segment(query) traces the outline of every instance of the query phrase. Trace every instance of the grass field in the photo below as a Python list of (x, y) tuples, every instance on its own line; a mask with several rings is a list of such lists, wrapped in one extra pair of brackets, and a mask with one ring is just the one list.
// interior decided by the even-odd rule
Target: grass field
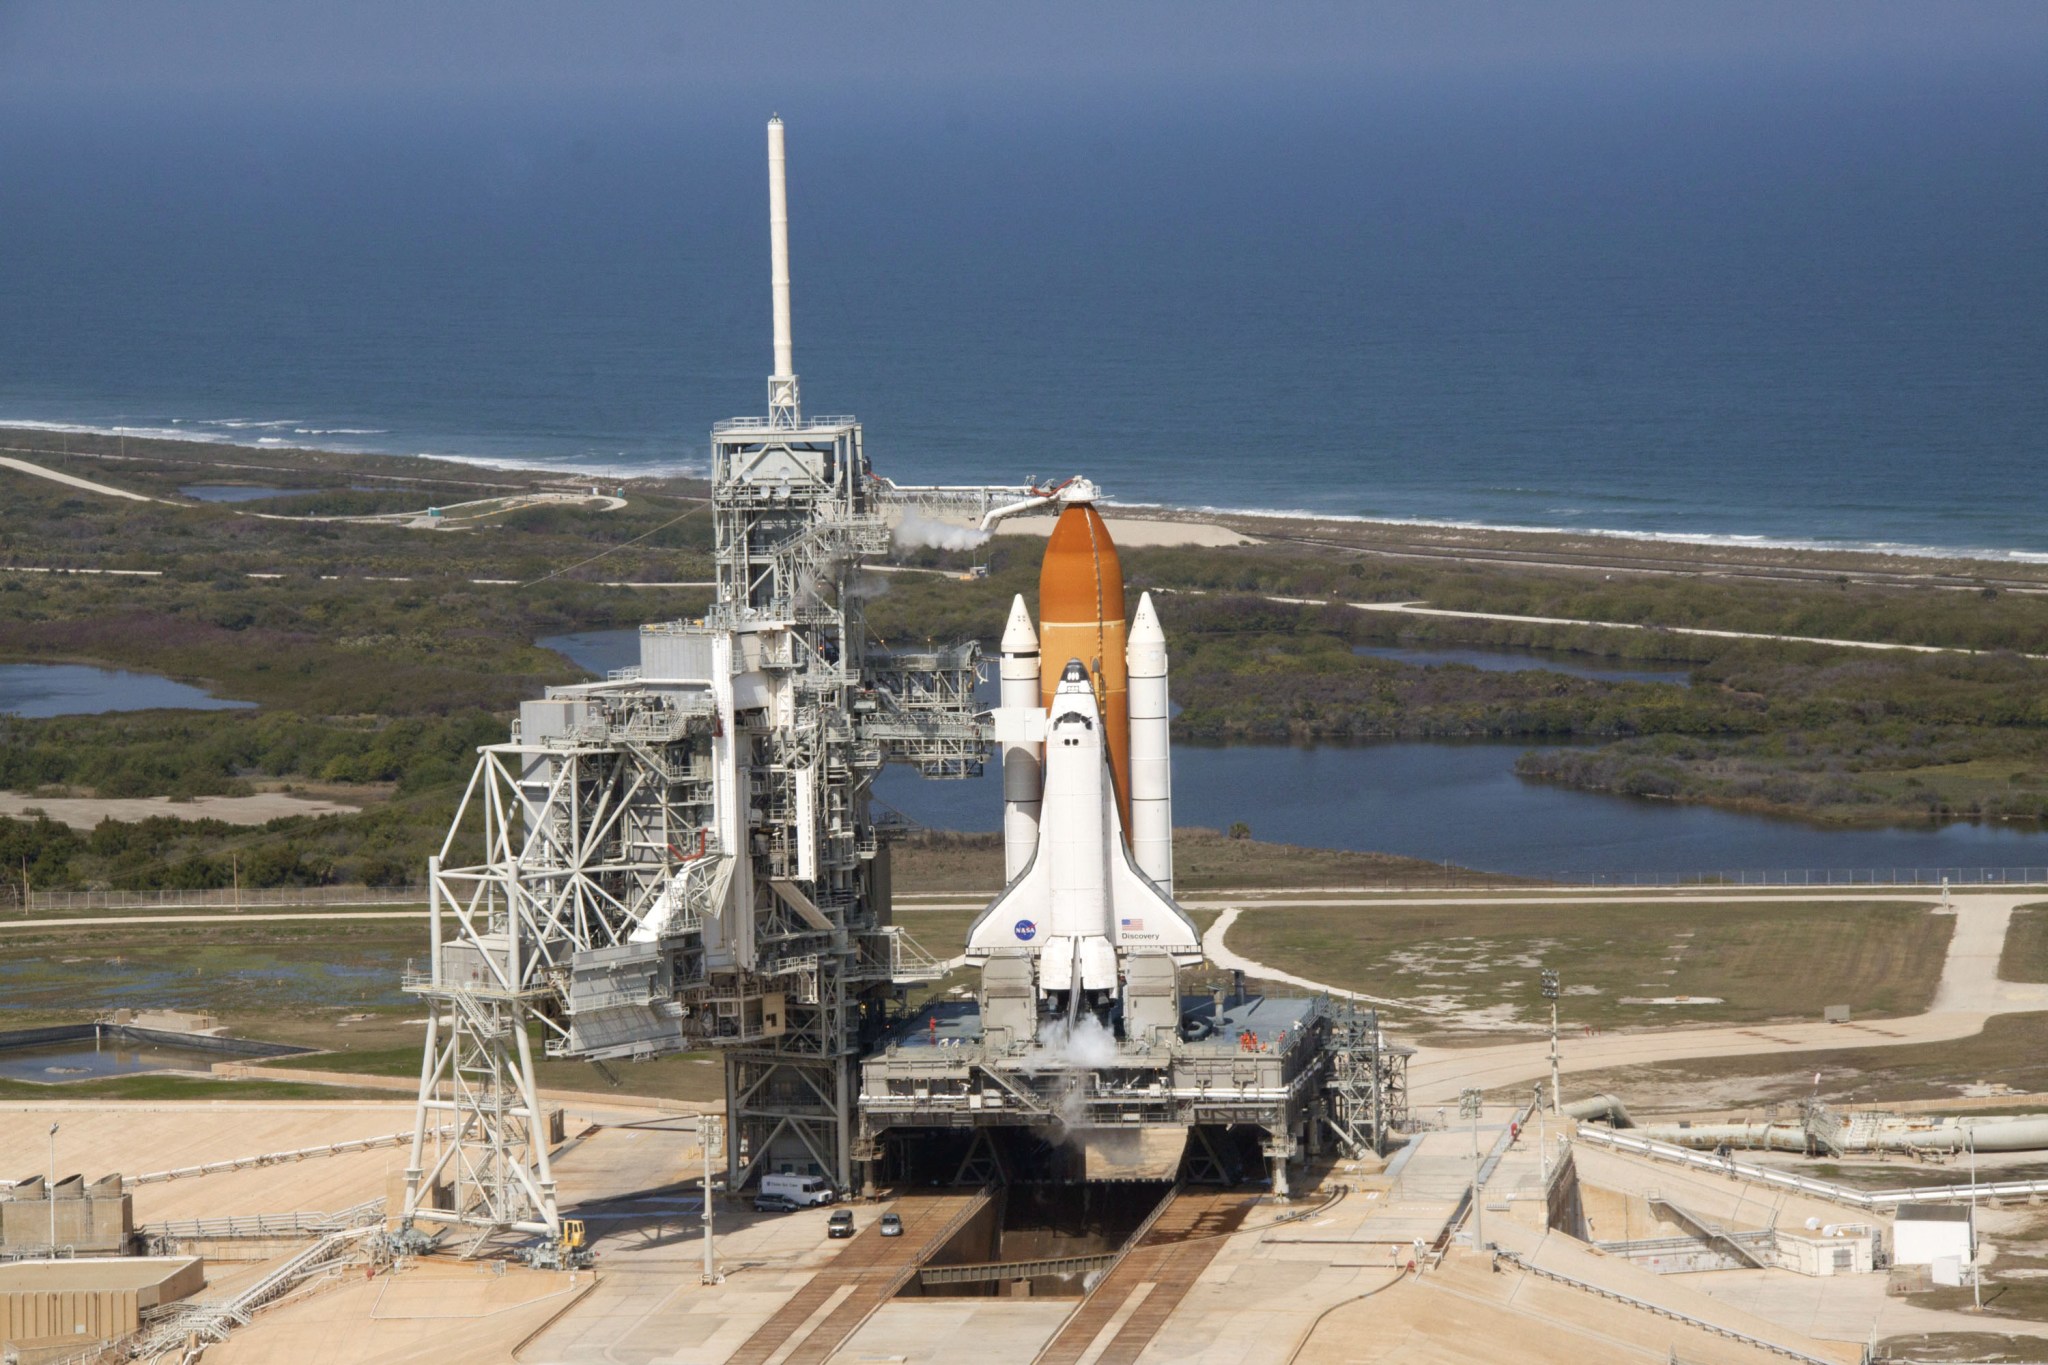
[(2018, 982), (2048, 982), (2048, 904), (2017, 907), (2012, 917), (2000, 962), (1999, 975), (2002, 980)]
[(1616, 1093), (1630, 1105), (1631, 1112), (1690, 1111), (1789, 1103), (1813, 1095), (1828, 1103), (1880, 1103), (1952, 1098), (1974, 1083), (2000, 1082), (2022, 1092), (2048, 1091), (2048, 1012), (1994, 1016), (1979, 1035), (1938, 1043), (1710, 1058), (1590, 1072), (1571, 1078), (1568, 1089), (1573, 1094)]
[[(1940, 974), (1952, 921), (1912, 905), (1855, 902), (1819, 905), (1624, 903), (1591, 901), (1578, 905), (1248, 909), (1229, 930), (1230, 947), (1270, 966), (1338, 986), (1415, 1002), (1439, 1030), (1533, 1027), (1545, 1013), (1538, 976), (1545, 967), (1560, 972), (1565, 992), (1561, 1012), (1568, 1028), (1617, 1028), (1818, 1016), (1824, 1004), (1848, 1003), (1859, 1017), (1914, 1014), (1927, 1008)], [(1669, 997), (1692, 997), (1687, 1004), (1648, 1003)]]

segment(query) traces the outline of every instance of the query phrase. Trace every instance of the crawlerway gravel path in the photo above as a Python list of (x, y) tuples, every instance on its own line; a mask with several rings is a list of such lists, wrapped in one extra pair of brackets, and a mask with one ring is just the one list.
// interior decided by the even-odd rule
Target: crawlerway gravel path
[[(2041, 894), (1954, 892), (1950, 901), (1957, 920), (1931, 1009), (1916, 1016), (1845, 1024), (1806, 1022), (1606, 1034), (1572, 1038), (1563, 1052), (1562, 1071), (1573, 1073), (1685, 1059), (1859, 1047), (1900, 1046), (1957, 1039), (1979, 1033), (1988, 1019), (2001, 1014), (2048, 1010), (2048, 984), (2005, 982), (1997, 972), (2013, 909), (2042, 899)], [(1410, 1061), (1410, 1095), (1417, 1106), (1448, 1103), (1467, 1087), (1492, 1089), (1547, 1076), (1549, 1043), (1538, 1041), (1474, 1047), (1422, 1047)], [(1221, 914), (1204, 936), (1204, 948), (1212, 963), (1264, 979), (1391, 1006), (1405, 1006), (1400, 1000), (1353, 993), (1260, 963), (1230, 949), (1225, 939), (1242, 910), (1230, 907)], [(1867, 895), (1773, 895), (1772, 900), (1820, 902), (1871, 898)], [(1513, 906), (1545, 903), (1521, 897), (1462, 899), (1461, 904)], [(1710, 896), (1660, 898), (1659, 903), (1725, 903), (1734, 897), (1725, 890)], [(1370, 913), (1381, 902), (1359, 903), (1360, 913)]]

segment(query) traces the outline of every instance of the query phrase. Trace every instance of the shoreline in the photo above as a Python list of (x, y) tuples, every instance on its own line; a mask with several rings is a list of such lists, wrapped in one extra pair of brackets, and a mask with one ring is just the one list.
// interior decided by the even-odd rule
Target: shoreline
[[(1732, 531), (1701, 532), (1599, 527), (1534, 526), (1426, 516), (1369, 516), (1298, 509), (1123, 501), (1111, 497), (1103, 505), (1131, 519), (1216, 523), (1261, 540), (1297, 540), (1307, 535), (1425, 543), (1444, 551), (1502, 550), (1580, 555), (1619, 554), (1632, 558), (1657, 557), (1755, 567), (1766, 564), (1805, 569), (1879, 570), (1897, 575), (1930, 574), (1976, 579), (1992, 572), (2048, 587), (2048, 550), (1868, 541), (1800, 541)], [(452, 465), (463, 469), (553, 482), (704, 483), (707, 471), (687, 464), (664, 467), (562, 463), (437, 452), (410, 453), (295, 443), (259, 437), (252, 441), (157, 426), (120, 427), (14, 419), (0, 422), (0, 447), (92, 458), (124, 458), (102, 450), (68, 450), (69, 438), (185, 448), (192, 453), (237, 453), (246, 458), (303, 456)], [(380, 428), (297, 429), (313, 434), (384, 434)], [(249, 422), (248, 431), (297, 426), (294, 422)]]

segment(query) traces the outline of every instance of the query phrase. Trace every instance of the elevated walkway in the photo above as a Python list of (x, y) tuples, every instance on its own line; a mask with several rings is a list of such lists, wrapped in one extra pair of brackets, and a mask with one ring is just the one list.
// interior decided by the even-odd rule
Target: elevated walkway
[(1704, 1244), (1733, 1258), (1743, 1265), (1755, 1269), (1770, 1269), (1773, 1263), (1767, 1254), (1768, 1248), (1761, 1253), (1752, 1245), (1754, 1238), (1740, 1238), (1720, 1225), (1693, 1213), (1657, 1193), (1646, 1195), (1646, 1201), (1652, 1212), (1665, 1221), (1676, 1224)]
[(1575, 1140), (1599, 1147), (1837, 1203), (1865, 1211), (1881, 1211), (1907, 1204), (1960, 1202), (1971, 1199), (2020, 1198), (2048, 1195), (2048, 1179), (1863, 1190), (1783, 1170), (1736, 1160), (1589, 1125), (1580, 1126)]

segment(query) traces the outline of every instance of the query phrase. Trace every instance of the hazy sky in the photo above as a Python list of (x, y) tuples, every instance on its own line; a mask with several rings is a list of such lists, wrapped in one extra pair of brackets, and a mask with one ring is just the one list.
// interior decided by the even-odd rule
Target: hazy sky
[(111, 93), (491, 94), (603, 91), (723, 95), (821, 85), (1017, 88), (1125, 83), (1154, 91), (1277, 82), (1571, 73), (1593, 68), (1810, 64), (1918, 68), (2039, 61), (2048, 53), (2048, 3), (1747, 0), (1611, 3), (1594, 0), (1224, 3), (1213, 0), (1051, 0), (1047, 3), (911, 3), (906, 0), (777, 0), (776, 4), (536, 3), (531, 0), (355, 0), (344, 4), (262, 0), (183, 0), (178, 4), (70, 0), (0, 0), (0, 90), (42, 98)]

